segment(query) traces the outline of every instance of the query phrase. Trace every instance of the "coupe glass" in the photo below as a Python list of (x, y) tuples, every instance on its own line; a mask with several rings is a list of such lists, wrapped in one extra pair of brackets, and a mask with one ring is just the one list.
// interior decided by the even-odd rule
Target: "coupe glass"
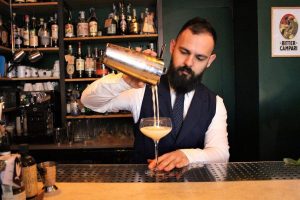
[(148, 118), (142, 118), (140, 122), (139, 127), (141, 132), (148, 137), (152, 138), (154, 142), (155, 148), (155, 155), (156, 165), (153, 171), (148, 171), (145, 173), (152, 174), (156, 174), (158, 170), (157, 168), (158, 158), (158, 144), (160, 139), (170, 133), (172, 129), (172, 123), (171, 118), (164, 117), (156, 118), (150, 117)]

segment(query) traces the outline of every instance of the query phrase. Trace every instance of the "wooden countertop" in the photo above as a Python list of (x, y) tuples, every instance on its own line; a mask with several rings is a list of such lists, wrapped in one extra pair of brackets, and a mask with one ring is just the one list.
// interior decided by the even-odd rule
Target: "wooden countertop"
[(270, 180), (268, 181), (238, 181), (216, 182), (205, 182), (173, 183), (68, 183), (60, 182), (56, 184), (59, 190), (53, 193), (45, 194), (45, 200), (81, 200), (117, 199), (124, 200), (129, 199), (174, 200), (180, 199), (199, 200), (228, 200), (262, 200), (300, 200), (300, 180)]

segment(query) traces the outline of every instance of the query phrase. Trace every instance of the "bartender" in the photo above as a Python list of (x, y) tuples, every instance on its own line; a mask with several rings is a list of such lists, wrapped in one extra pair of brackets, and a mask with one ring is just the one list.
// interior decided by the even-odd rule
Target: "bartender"
[[(227, 113), (222, 98), (214, 93), (202, 84), (202, 77), (206, 69), (211, 66), (216, 57), (214, 50), (216, 43), (216, 31), (206, 19), (196, 17), (189, 20), (183, 25), (176, 38), (170, 42), (170, 48), (171, 60), (167, 73), (161, 77), (158, 87), (159, 107), (160, 116), (165, 117), (170, 117), (173, 122), (173, 128), (171, 133), (161, 139), (159, 145), (158, 170), (170, 171), (175, 168), (181, 168), (191, 163), (200, 162), (206, 163), (221, 162), (227, 162), (229, 158), (229, 148), (227, 134)], [(152, 100), (152, 95), (151, 88), (141, 81), (125, 74), (120, 73), (118, 74), (111, 74), (94, 82), (84, 90), (81, 99), (82, 103), (87, 107), (98, 112), (117, 112), (120, 110), (127, 110), (131, 111), (135, 122), (134, 129), (135, 138), (134, 145), (134, 163), (148, 163), (149, 169), (154, 169), (155, 165), (153, 141), (141, 133), (139, 129), (140, 118), (153, 117)], [(143, 52), (155, 56), (154, 52), (147, 50)]]

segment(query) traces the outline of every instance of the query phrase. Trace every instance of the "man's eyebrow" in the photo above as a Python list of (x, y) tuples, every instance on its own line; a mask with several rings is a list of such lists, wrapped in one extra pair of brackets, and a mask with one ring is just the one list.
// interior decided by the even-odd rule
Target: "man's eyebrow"
[[(201, 54), (196, 54), (195, 57), (201, 57), (199, 58), (204, 59), (208, 58), (208, 56)], [(191, 52), (187, 49), (183, 47), (179, 47), (179, 49), (187, 52), (188, 53), (189, 53)]]

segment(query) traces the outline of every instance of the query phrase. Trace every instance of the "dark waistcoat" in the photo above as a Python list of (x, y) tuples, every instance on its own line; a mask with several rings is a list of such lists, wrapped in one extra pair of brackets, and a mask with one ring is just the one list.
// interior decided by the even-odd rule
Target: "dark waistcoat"
[[(179, 149), (190, 148), (203, 148), (204, 144), (205, 134), (215, 114), (216, 108), (216, 95), (203, 85), (202, 84), (196, 88), (194, 95), (181, 129), (176, 138), (173, 136), (172, 132), (160, 140), (158, 145), (159, 149), (159, 155)], [(154, 143), (152, 139), (142, 134), (139, 129), (139, 123), (141, 118), (149, 117), (153, 117), (152, 94), (150, 86), (146, 86), (146, 88), (142, 104), (139, 121), (134, 126), (135, 141), (134, 144), (134, 163), (147, 163), (147, 159), (154, 159)], [(172, 117), (171, 99), (168, 81), (166, 76), (162, 76), (160, 83), (158, 86), (158, 91), (160, 114), (161, 117)]]

